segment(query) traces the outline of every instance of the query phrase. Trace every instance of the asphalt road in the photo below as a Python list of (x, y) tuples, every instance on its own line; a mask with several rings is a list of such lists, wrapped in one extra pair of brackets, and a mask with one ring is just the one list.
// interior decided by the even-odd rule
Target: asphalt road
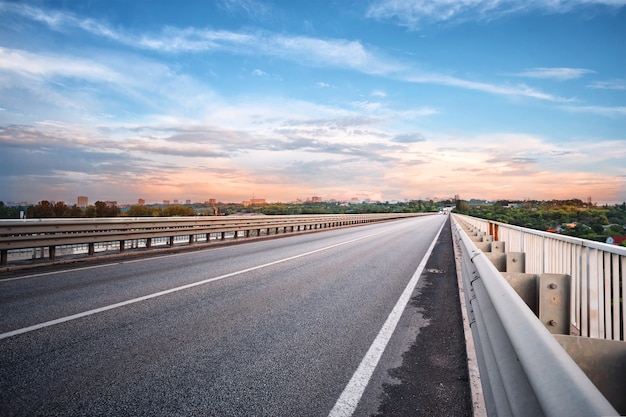
[[(470, 404), (454, 264), (445, 260), (445, 250), (452, 245), (447, 224), (434, 247), (430, 247), (448, 216), (430, 216), (212, 248), (204, 250), (108, 263), (51, 269), (28, 275), (0, 275), (0, 415), (189, 416), (468, 415)], [(434, 343), (429, 343), (422, 335), (433, 333)], [(425, 255), (430, 248), (435, 255), (426, 263)], [(380, 344), (381, 333), (390, 336)], [(409, 373), (422, 374), (418, 379)]]

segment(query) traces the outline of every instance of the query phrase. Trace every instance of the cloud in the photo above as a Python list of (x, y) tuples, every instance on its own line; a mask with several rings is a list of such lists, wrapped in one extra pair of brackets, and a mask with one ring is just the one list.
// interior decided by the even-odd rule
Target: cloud
[(611, 90), (619, 90), (621, 91), (626, 90), (626, 79), (614, 79), (616, 80), (599, 81), (593, 82), (586, 87), (594, 89)]
[[(156, 33), (131, 34), (108, 27), (105, 23), (96, 23), (88, 19), (81, 19), (72, 15), (53, 13), (54, 20), (39, 18), (44, 12), (33, 7), (14, 5), (13, 9), (28, 11), (27, 15), (45, 22), (58, 31), (64, 25), (87, 31), (95, 35), (109, 38), (133, 48), (148, 49), (163, 53), (207, 52), (225, 51), (245, 55), (261, 55), (274, 57), (306, 66), (350, 69), (364, 74), (375, 75), (411, 82), (443, 85), (493, 94), (509, 96), (522, 96), (549, 101), (566, 102), (571, 100), (546, 93), (525, 85), (499, 85), (462, 79), (443, 74), (427, 73), (410, 68), (407, 64), (384, 55), (374, 49), (365, 47), (360, 41), (344, 39), (323, 39), (305, 36), (293, 36), (260, 31), (254, 32), (237, 32), (206, 29), (167, 27)], [(104, 79), (121, 76), (119, 72), (107, 73), (107, 67), (96, 62), (94, 72), (101, 71)], [(69, 61), (78, 66), (77, 73), (82, 73), (89, 67), (88, 62)], [(38, 67), (46, 71), (64, 68), (64, 63), (60, 62), (49, 70), (45, 64)], [(388, 4), (400, 7), (410, 7), (409, 3), (399, 1)], [(376, 97), (383, 97), (384, 91), (376, 90), (372, 93)], [(553, 69), (553, 77), (559, 70), (563, 77), (566, 69)], [(316, 83), (317, 88), (327, 87), (327, 83)], [(258, 76), (266, 74), (260, 70), (253, 72)], [(573, 69), (570, 75), (580, 69)]]
[[(118, 42), (130, 47), (169, 53), (200, 52), (224, 50), (244, 54), (262, 54), (314, 66), (329, 66), (355, 69), (367, 74), (382, 74), (392, 72), (401, 68), (401, 64), (390, 59), (381, 57), (365, 48), (360, 42), (343, 39), (322, 39), (304, 36), (290, 36), (259, 31), (250, 33), (206, 29), (165, 27), (160, 32), (135, 34), (115, 29), (105, 23), (78, 17), (72, 14), (46, 11), (30, 6), (20, 5), (4, 6), (5, 11), (13, 12), (48, 25), (53, 30), (77, 29)], [(257, 2), (240, 0), (222, 2), (228, 7), (235, 5), (247, 8)]]
[(255, 69), (252, 71), (252, 75), (254, 76), (261, 77), (265, 77), (269, 76), (269, 74), (259, 69)]
[(568, 80), (580, 78), (587, 74), (596, 73), (593, 70), (581, 68), (531, 68), (518, 73), (510, 74), (516, 76), (521, 77), (538, 78), (545, 79)]
[(473, 81), (440, 74), (416, 73), (403, 76), (404, 80), (409, 82), (431, 84), (436, 84), (478, 91), (498, 95), (527, 97), (541, 100), (559, 102), (568, 102), (573, 100), (546, 93), (523, 84), (515, 85), (500, 85)]
[(122, 83), (126, 78), (124, 75), (106, 66), (92, 60), (51, 54), (38, 54), (16, 49), (11, 49), (0, 47), (0, 70), (8, 71), (14, 73), (19, 74), (32, 80), (33, 79), (58, 76), (78, 78), (98, 82), (103, 82)]
[(602, 116), (611, 117), (626, 117), (626, 106), (576, 106), (568, 105), (566, 106), (560, 106), (561, 109), (572, 112), (594, 114)]
[(262, 21), (273, 20), (273, 16), (276, 14), (276, 10), (264, 2), (253, 0), (219, 0), (218, 5), (223, 9), (233, 15), (245, 16), (257, 21)]
[(329, 88), (332, 86), (328, 83), (324, 82), (318, 82), (315, 84), (317, 88)]
[(391, 140), (394, 142), (403, 143), (414, 143), (427, 141), (423, 134), (419, 133), (405, 133), (407, 134), (402, 134), (394, 136)]
[(393, 0), (374, 0), (367, 9), (366, 16), (377, 20), (391, 20), (396, 22), (401, 26), (416, 30), (430, 24), (449, 23), (461, 23), (467, 21), (486, 21), (495, 20), (509, 15), (522, 14), (533, 12), (552, 14), (568, 13), (582, 8), (594, 6), (605, 6), (611, 8), (618, 8), (626, 5), (626, 0), (554, 0), (550, 1), (540, 0)]

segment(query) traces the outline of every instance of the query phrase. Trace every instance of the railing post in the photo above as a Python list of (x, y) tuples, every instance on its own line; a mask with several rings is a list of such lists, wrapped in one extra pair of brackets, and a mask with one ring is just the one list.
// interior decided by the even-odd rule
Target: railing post
[(4, 249), (2, 250), (0, 250), (0, 266), (4, 267), (8, 266), (8, 250)]
[(95, 244), (92, 242), (91, 241), (88, 245), (88, 256), (94, 256), (95, 254)]
[(125, 251), (125, 240), (120, 240), (119, 243), (119, 249), (120, 253), (126, 252)]
[(56, 259), (56, 246), (49, 246), (49, 260), (51, 261), (55, 261)]

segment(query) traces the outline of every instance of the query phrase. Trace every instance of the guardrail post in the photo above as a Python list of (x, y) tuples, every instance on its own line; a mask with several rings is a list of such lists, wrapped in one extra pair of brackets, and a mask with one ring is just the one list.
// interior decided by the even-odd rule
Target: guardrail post
[(568, 275), (556, 274), (541, 274), (538, 279), (538, 316), (541, 321), (552, 334), (570, 334), (570, 278)]
[(170, 236), (168, 239), (168, 246), (173, 247), (174, 245), (174, 236)]
[(95, 245), (92, 241), (91, 243), (88, 243), (88, 256), (94, 256), (95, 254)]
[(151, 249), (152, 245), (152, 238), (146, 238), (146, 249)]
[(125, 252), (125, 240), (120, 240), (119, 243), (119, 252), (121, 253)]
[(506, 258), (506, 272), (516, 272), (525, 273), (525, 253), (521, 252), (508, 252)]
[(49, 260), (51, 261), (55, 261), (56, 259), (56, 246), (49, 246)]
[(4, 266), (2, 267), (8, 266), (8, 250), (4, 249), (2, 250), (0, 250), (0, 266)]

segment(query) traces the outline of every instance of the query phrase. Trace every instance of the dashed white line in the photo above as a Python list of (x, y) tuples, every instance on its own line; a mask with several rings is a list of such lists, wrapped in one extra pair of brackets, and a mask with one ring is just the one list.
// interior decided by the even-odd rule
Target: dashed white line
[(154, 293), (82, 312), (18, 329), (0, 334), (0, 340), (12, 337), (21, 334), (63, 323), (132, 304), (170, 294), (191, 288), (217, 281), (234, 276), (257, 270), (303, 257), (351, 243), (385, 233), (385, 231), (381, 231), (343, 242), (285, 258), (226, 274), (185, 285)]

